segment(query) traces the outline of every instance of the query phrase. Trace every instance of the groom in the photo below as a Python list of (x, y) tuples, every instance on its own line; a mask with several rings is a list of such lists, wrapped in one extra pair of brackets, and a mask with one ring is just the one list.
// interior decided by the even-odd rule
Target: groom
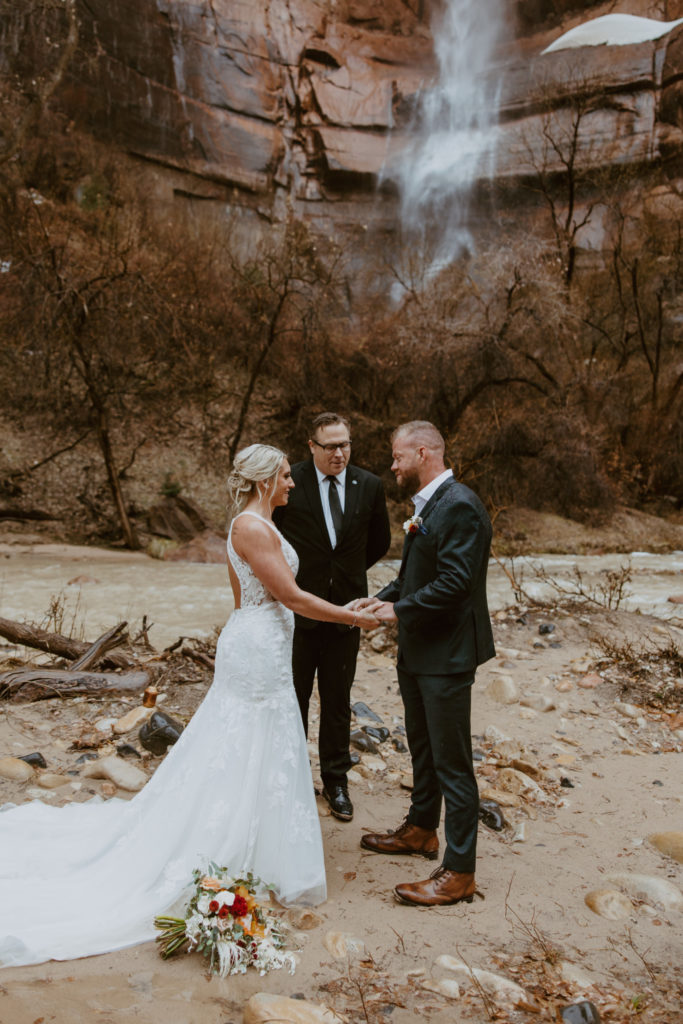
[[(286, 506), (276, 509), (272, 519), (295, 549), (300, 561), (296, 582), (303, 589), (340, 605), (368, 594), (366, 571), (390, 548), (390, 529), (382, 482), (373, 474), (350, 464), (351, 442), (349, 421), (334, 413), (321, 413), (313, 422), (308, 443), (312, 459), (292, 465), (292, 477), (296, 485)], [(293, 643), (293, 678), (305, 730), (308, 735), (308, 713), (316, 672), (320, 699), (319, 749), (323, 794), (337, 820), (350, 821), (354, 814), (347, 786), (347, 773), (351, 766), (349, 750), (350, 720), (350, 697), (359, 646), (359, 630), (333, 624), (317, 622), (297, 615)]]
[(398, 484), (414, 494), (415, 515), (404, 524), (406, 535), (399, 577), (376, 596), (358, 603), (369, 607), (380, 621), (398, 622), (398, 681), (405, 709), (406, 730), (413, 766), (413, 787), (410, 811), (403, 824), (393, 831), (363, 835), (361, 847), (385, 854), (418, 854), (432, 860), (438, 857), (437, 830), (444, 801), (446, 847), (441, 865), (427, 880), (397, 885), (394, 891), (399, 902), (422, 906), (441, 906), (472, 900), (475, 889), (475, 864), (478, 818), (478, 790), (473, 768), (470, 723), (470, 697), (476, 667), (495, 655), (486, 595), (486, 578), (492, 530), (489, 518), (479, 498), (466, 486), (456, 481), (444, 462), (445, 440), (429, 421), (413, 421), (399, 426), (392, 436), (392, 467)]

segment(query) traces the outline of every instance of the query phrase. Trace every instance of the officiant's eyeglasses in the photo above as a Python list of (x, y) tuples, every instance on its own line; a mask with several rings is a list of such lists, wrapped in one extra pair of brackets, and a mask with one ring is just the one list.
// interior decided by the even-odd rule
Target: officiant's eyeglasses
[(351, 446), (351, 440), (333, 444), (335, 443), (322, 444), (311, 438), (312, 442), (317, 446), (323, 449), (328, 454), (334, 454), (338, 449), (345, 453), (349, 451)]

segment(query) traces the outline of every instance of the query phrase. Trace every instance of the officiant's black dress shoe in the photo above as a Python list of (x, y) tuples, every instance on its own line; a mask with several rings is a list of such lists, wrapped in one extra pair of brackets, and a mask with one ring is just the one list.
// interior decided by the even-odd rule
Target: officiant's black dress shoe
[(331, 785), (328, 787), (324, 787), (322, 791), (322, 795), (329, 805), (332, 813), (337, 819), (344, 821), (348, 821), (352, 820), (353, 814), (353, 806), (349, 797), (347, 788), (343, 785)]

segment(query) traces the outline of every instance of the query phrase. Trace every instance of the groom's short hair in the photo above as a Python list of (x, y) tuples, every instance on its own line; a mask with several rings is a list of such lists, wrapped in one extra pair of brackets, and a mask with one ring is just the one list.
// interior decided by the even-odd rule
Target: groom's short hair
[(351, 427), (349, 421), (344, 417), (336, 413), (330, 412), (323, 412), (314, 418), (311, 425), (310, 438), (314, 437), (318, 429), (333, 425), (342, 424), (350, 431)]
[(393, 432), (391, 436), (392, 443), (399, 436), (406, 435), (415, 440), (428, 449), (436, 451), (442, 454), (445, 452), (445, 442), (443, 437), (436, 427), (430, 421), (414, 420), (399, 425)]

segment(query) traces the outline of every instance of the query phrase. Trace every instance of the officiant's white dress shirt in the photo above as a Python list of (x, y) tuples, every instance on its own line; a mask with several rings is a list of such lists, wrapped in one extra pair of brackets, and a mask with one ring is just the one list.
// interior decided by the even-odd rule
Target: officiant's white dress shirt
[[(336, 547), (337, 540), (331, 513), (329, 501), (329, 494), (330, 482), (327, 478), (327, 475), (323, 473), (315, 466), (315, 470), (317, 475), (325, 521), (332, 547)], [(345, 489), (346, 467), (335, 478), (337, 482), (337, 491), (339, 496), (342, 513), (345, 511)]]
[(445, 481), (453, 476), (452, 469), (447, 469), (418, 492), (412, 499), (415, 509), (415, 514), (420, 515), (425, 506), (431, 497)]

